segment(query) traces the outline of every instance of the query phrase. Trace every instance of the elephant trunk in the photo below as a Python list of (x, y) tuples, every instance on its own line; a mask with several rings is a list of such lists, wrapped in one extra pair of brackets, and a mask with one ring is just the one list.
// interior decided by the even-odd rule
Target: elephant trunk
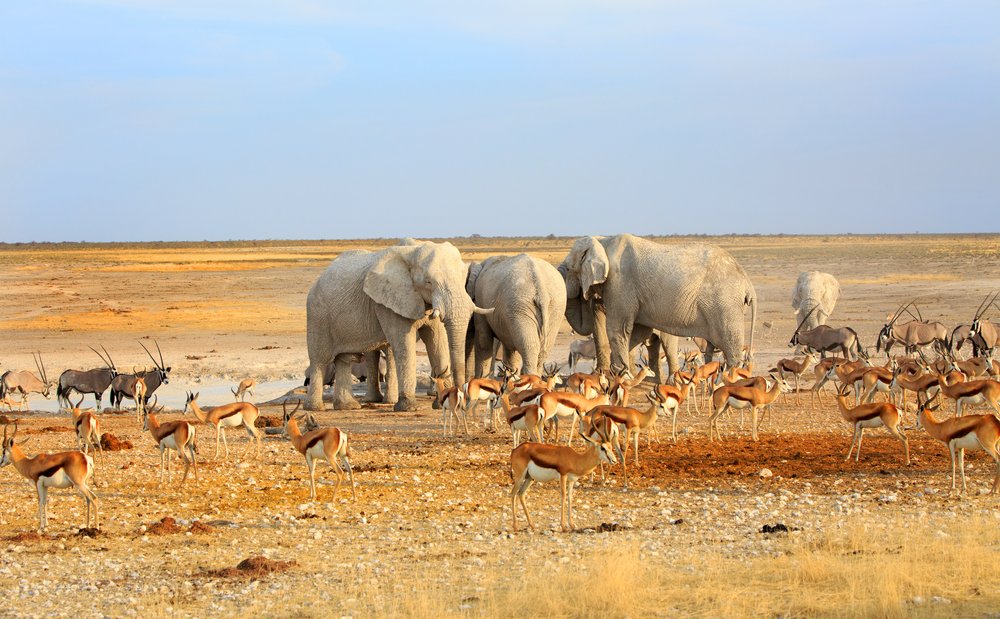
[(466, 337), (472, 313), (471, 308), (467, 311), (458, 312), (451, 315), (444, 322), (447, 334), (451, 366), (454, 385), (459, 387), (463, 384), (465, 376), (466, 350)]

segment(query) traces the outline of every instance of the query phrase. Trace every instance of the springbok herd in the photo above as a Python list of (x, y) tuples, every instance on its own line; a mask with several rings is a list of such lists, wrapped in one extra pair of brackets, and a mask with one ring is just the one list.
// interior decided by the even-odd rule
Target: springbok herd
[[(628, 448), (638, 466), (640, 437), (659, 442), (658, 423), (669, 422), (669, 439), (677, 443), (677, 414), (682, 405), (698, 414), (706, 407), (708, 440), (724, 440), (721, 428), (724, 412), (739, 410), (741, 429), (749, 411), (750, 435), (756, 441), (770, 406), (785, 393), (800, 404), (800, 381), (811, 378), (810, 398), (813, 411), (827, 383), (834, 385), (837, 408), (854, 433), (846, 458), (860, 461), (864, 430), (883, 428), (901, 443), (903, 461), (909, 464), (908, 432), (922, 429), (948, 447), (952, 466), (952, 491), (956, 490), (958, 468), (966, 491), (964, 450), (986, 451), (997, 464), (991, 494), (1000, 483), (1000, 407), (1000, 363), (993, 359), (999, 329), (986, 318), (991, 309), (1000, 309), (997, 292), (985, 297), (970, 323), (952, 328), (923, 319), (914, 301), (895, 309), (867, 349), (855, 329), (823, 325), (831, 310), (825, 309), (819, 325), (805, 329), (818, 306), (806, 309), (788, 343), (802, 356), (780, 360), (775, 366), (756, 376), (752, 350), (745, 350), (740, 366), (714, 360), (711, 342), (691, 337), (698, 350), (686, 354), (661, 385), (648, 381), (659, 374), (660, 359), (629, 361), (630, 366), (562, 374), (559, 364), (545, 364), (543, 373), (529, 374), (496, 359), (490, 374), (454, 386), (446, 371), (432, 377), (436, 390), (433, 403), (442, 410), (442, 432), (446, 437), (470, 432), (470, 422), (493, 432), (505, 420), (510, 427), (514, 447), (510, 455), (512, 526), (517, 531), (518, 504), (531, 527), (535, 528), (524, 499), (533, 482), (560, 481), (562, 529), (573, 529), (573, 490), (578, 478), (620, 463), (626, 488)], [(215, 458), (230, 455), (225, 430), (242, 426), (249, 436), (244, 455), (253, 447), (259, 460), (262, 432), (256, 426), (259, 408), (247, 400), (257, 383), (249, 378), (232, 390), (236, 401), (202, 409), (197, 394), (188, 392), (184, 410), (192, 419), (161, 420), (163, 407), (157, 405), (155, 390), (168, 382), (170, 371), (156, 342), (157, 357), (143, 344), (155, 367), (120, 373), (107, 350), (95, 351), (104, 367), (84, 371), (67, 370), (50, 382), (40, 353), (35, 356), (36, 371), (7, 371), (0, 377), (0, 395), (9, 410), (26, 407), (29, 394), (49, 395), (54, 386), (61, 407), (72, 415), (77, 450), (27, 456), (15, 422), (4, 428), (1, 468), (11, 464), (37, 488), (39, 528), (47, 528), (47, 489), (75, 487), (86, 499), (86, 525), (100, 527), (97, 495), (89, 486), (102, 450), (99, 414), (103, 393), (110, 389), (112, 406), (119, 409), (124, 399), (134, 401), (137, 420), (160, 452), (160, 484), (165, 470), (172, 482), (171, 460), (183, 461), (182, 485), (191, 469), (197, 480), (197, 427), (204, 423), (215, 427)], [(337, 474), (336, 495), (347, 472), (353, 497), (355, 492), (348, 435), (336, 427), (318, 428), (311, 413), (298, 413), (301, 399), (293, 410), (283, 410), (284, 434), (307, 462), (311, 500), (316, 498), (315, 465), (325, 459)], [(955, 415), (944, 420), (937, 411), (947, 399), (954, 401)], [(85, 394), (94, 395), (97, 409), (79, 409)], [(992, 409), (985, 414), (966, 414), (969, 407), (986, 403)], [(585, 443), (582, 453), (571, 446), (576, 435)], [(963, 359), (962, 348), (971, 343), (972, 355)], [(573, 346), (575, 357), (588, 346)], [(484, 405), (486, 416), (476, 416), (479, 405)], [(908, 392), (914, 392), (915, 405), (908, 404)]]

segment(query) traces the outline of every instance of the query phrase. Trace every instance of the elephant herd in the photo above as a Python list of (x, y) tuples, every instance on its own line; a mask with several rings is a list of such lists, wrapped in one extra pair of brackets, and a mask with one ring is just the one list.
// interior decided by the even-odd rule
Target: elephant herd
[(628, 367), (631, 350), (655, 332), (661, 334), (671, 371), (677, 368), (677, 337), (700, 337), (710, 342), (708, 356), (718, 347), (731, 367), (742, 362), (745, 309), (751, 312), (750, 349), (757, 307), (756, 292), (745, 271), (725, 249), (703, 244), (665, 245), (628, 234), (578, 238), (558, 268), (528, 254), (492, 257), (468, 264), (454, 245), (408, 239), (380, 251), (349, 251), (335, 258), (309, 291), (307, 302), (308, 385), (307, 409), (322, 410), (324, 379), (333, 371), (333, 408), (359, 408), (351, 390), (351, 364), (363, 353), (377, 369), (380, 349), (386, 356), (386, 394), (379, 393), (378, 381), (369, 381), (369, 399), (395, 401), (395, 411), (416, 409), (416, 339), (423, 340), (434, 375), (449, 374), (456, 385), (487, 372), (497, 343), (503, 347), (506, 366), (528, 373), (537, 373), (551, 352), (564, 316), (580, 335), (594, 335), (598, 369)]

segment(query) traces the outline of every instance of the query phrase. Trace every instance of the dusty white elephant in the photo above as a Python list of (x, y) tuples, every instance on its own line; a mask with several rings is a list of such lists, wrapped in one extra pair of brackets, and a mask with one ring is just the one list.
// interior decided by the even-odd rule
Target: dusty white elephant
[[(828, 273), (817, 271), (807, 271), (799, 274), (792, 296), (792, 307), (794, 308), (797, 322), (803, 317), (807, 317), (801, 327), (803, 331), (808, 331), (820, 325), (826, 324), (835, 307), (841, 293), (841, 289), (839, 283), (835, 277)], [(810, 311), (815, 307), (816, 311)]]
[(334, 259), (310, 290), (307, 301), (307, 340), (310, 364), (307, 373), (310, 380), (307, 403), (309, 410), (323, 410), (322, 387), (324, 372), (331, 362), (336, 364), (334, 384), (334, 408), (341, 409), (360, 407), (351, 392), (351, 366), (355, 353), (364, 353), (389, 345), (389, 366), (394, 366), (400, 394), (394, 410), (413, 410), (416, 405), (416, 339), (418, 331), (439, 321), (444, 324), (454, 382), (461, 385), (465, 372), (465, 337), (473, 312), (492, 313), (475, 307), (465, 288), (467, 270), (458, 250), (451, 244), (408, 240), (378, 252), (348, 251)]
[(757, 304), (755, 290), (745, 271), (729, 253), (717, 247), (700, 244), (664, 245), (627, 234), (610, 237), (585, 237), (577, 240), (558, 269), (565, 279), (568, 299), (566, 315), (573, 329), (584, 335), (594, 333), (597, 346), (597, 366), (601, 369), (627, 366), (629, 349), (656, 329), (673, 335), (667, 343), (668, 353), (676, 354), (676, 336), (700, 336), (714, 344), (708, 352), (713, 354), (715, 345), (722, 350), (729, 366), (741, 364), (744, 339), (744, 311), (748, 305), (751, 311), (750, 342), (752, 346)]
[(476, 304), (494, 308), (493, 314), (475, 316), (473, 333), (475, 353), (476, 376), (486, 376), (494, 353), (494, 338), (502, 344), (507, 365), (524, 373), (538, 374), (548, 359), (563, 319), (566, 303), (565, 285), (558, 271), (549, 263), (525, 254), (514, 256), (496, 256), (479, 263), (470, 264), (466, 288)]

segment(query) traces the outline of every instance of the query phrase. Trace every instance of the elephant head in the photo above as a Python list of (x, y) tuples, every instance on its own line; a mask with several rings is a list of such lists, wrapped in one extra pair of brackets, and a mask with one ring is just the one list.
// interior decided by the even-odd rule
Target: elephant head
[(610, 265), (608, 256), (598, 237), (582, 237), (574, 243), (569, 253), (558, 268), (566, 283), (567, 296), (566, 317), (576, 333), (589, 336), (593, 331), (594, 319), (593, 310), (589, 302), (594, 298), (599, 296), (600, 285), (606, 281), (609, 271)]
[(465, 338), (472, 313), (491, 313), (492, 309), (486, 310), (476, 307), (465, 288), (467, 271), (459, 252), (452, 244), (413, 241), (408, 239), (399, 245), (388, 248), (364, 278), (363, 291), (375, 302), (406, 318), (416, 321), (428, 316), (443, 321), (448, 336), (452, 370), (456, 384), (460, 384), (465, 375)]

